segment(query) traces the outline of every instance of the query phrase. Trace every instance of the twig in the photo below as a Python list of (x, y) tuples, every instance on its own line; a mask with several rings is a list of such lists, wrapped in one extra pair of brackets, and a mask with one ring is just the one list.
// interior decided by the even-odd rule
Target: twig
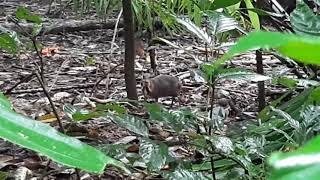
[(44, 93), (48, 99), (53, 111), (53, 112), (57, 119), (60, 129), (61, 132), (65, 134), (65, 131), (62, 124), (61, 120), (57, 112), (55, 105), (54, 105), (52, 100), (42, 80), (41, 79), (41, 75), (40, 77), (39, 73), (35, 73), (42, 88)]
[(51, 91), (53, 88), (58, 78), (61, 71), (61, 70), (68, 61), (69, 60), (65, 60), (57, 70), (56, 73), (55, 77), (51, 85), (50, 86), (49, 90), (48, 91), (48, 92), (52, 92)]
[[(72, 86), (68, 86), (52, 88), (51, 91), (59, 91), (73, 89), (78, 89), (76, 88), (80, 89), (94, 87), (96, 83), (89, 83), (87, 84), (80, 84)], [(31, 93), (42, 92), (42, 88), (38, 88), (36, 89), (31, 89), (19, 90), (13, 91), (9, 94), (14, 94)]]
[(7, 90), (6, 91), (4, 94), (6, 95), (11, 94), (12, 90), (18, 86), (19, 85), (30, 80), (35, 74), (34, 72), (29, 75), (25, 77), (13, 86)]
[(36, 37), (31, 37), (30, 35), (29, 39), (30, 38), (32, 42), (37, 55), (40, 61), (40, 76), (43, 83), (45, 83), (44, 76), (44, 64), (42, 55), (41, 55), (39, 50), (36, 44)]
[(105, 72), (104, 76), (99, 79), (95, 84), (92, 90), (91, 97), (93, 95), (96, 90), (96, 88), (102, 80), (108, 77), (108, 73), (109, 74), (112, 72), (118, 67), (124, 63), (122, 62), (118, 64), (112, 68), (106, 73)]
[(118, 25), (120, 21), (121, 16), (123, 11), (122, 7), (121, 10), (119, 14), (118, 15), (114, 30), (113, 36), (111, 44), (111, 49), (110, 47), (111, 50), (110, 55), (114, 54), (113, 53), (113, 47), (115, 40), (116, 35), (117, 33)]

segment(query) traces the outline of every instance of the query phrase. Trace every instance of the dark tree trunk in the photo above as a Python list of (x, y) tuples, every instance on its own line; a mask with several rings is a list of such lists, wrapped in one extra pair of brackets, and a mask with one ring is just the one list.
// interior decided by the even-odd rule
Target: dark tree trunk
[[(265, 94), (265, 86), (264, 81), (260, 81), (262, 82), (258, 82), (258, 110), (259, 112), (264, 109), (266, 105)], [(256, 52), (256, 59), (257, 63), (256, 65), (257, 69), (257, 73), (261, 74), (262, 75), (264, 74), (263, 63), (262, 52), (258, 50)], [(262, 8), (264, 3), (264, 0), (257, 0), (256, 8)], [(261, 24), (261, 19), (259, 15), (260, 22)]]
[(125, 61), (124, 65), (125, 81), (126, 86), (127, 96), (130, 99), (136, 100), (138, 99), (136, 86), (136, 81), (134, 68), (135, 64), (135, 53), (134, 32), (134, 28), (133, 17), (131, 0), (122, 0), (123, 9), (124, 29), (125, 49)]

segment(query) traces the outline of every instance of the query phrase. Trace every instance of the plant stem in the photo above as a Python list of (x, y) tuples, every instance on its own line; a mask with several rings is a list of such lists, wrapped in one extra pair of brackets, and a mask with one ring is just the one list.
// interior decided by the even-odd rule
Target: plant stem
[(62, 122), (57, 112), (55, 105), (54, 105), (52, 100), (42, 80), (41, 81), (41, 77), (37, 71), (36, 74), (36, 75), (39, 82), (42, 88), (44, 93), (48, 99), (53, 111), (53, 112), (57, 119), (60, 129), (61, 132), (65, 134), (65, 131), (63, 127)]
[(35, 38), (37, 37), (31, 37), (33, 38), (29, 38), (31, 39), (35, 50), (40, 61), (40, 76), (43, 83), (45, 84), (44, 77), (44, 64), (42, 56), (40, 53), (40, 52), (36, 44), (36, 40)]
[[(213, 117), (213, 112), (214, 96), (214, 91), (215, 89), (214, 80), (212, 76), (212, 82), (211, 80), (212, 86), (211, 84), (212, 90), (211, 96), (210, 109), (210, 119), (209, 121), (211, 122)], [(212, 172), (212, 176), (213, 180), (216, 180), (215, 171), (214, 161), (213, 157), (210, 157), (210, 160)], [(211, 136), (212, 134), (212, 125), (213, 123), (209, 123), (209, 128), (208, 135)], [(211, 142), (210, 144), (211, 146), (211, 150), (214, 151), (214, 147)]]

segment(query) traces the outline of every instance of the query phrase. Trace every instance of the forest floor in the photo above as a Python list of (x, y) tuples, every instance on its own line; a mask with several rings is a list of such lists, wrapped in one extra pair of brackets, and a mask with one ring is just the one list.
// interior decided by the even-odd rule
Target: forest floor
[[(38, 38), (38, 42), (45, 48), (58, 48), (58, 52), (51, 56), (45, 57), (45, 77), (48, 88), (69, 135), (75, 136), (88, 143), (94, 145), (106, 143), (114, 143), (120, 141), (124, 138), (133, 135), (125, 129), (118, 127), (113, 123), (102, 118), (81, 122), (72, 122), (63, 111), (63, 105), (72, 104), (82, 108), (91, 108), (83, 99), (83, 97), (94, 97), (115, 102), (122, 100), (126, 97), (123, 68), (124, 50), (124, 42), (123, 37), (116, 37), (114, 47), (111, 51), (111, 43), (114, 29), (95, 29), (97, 30), (79, 31), (45, 35)], [(162, 74), (168, 74), (179, 77), (183, 84), (190, 88), (182, 93), (183, 104), (175, 103), (173, 108), (189, 107), (193, 110), (198, 109), (203, 110), (208, 104), (208, 85), (196, 76), (194, 74), (201, 63), (205, 62), (205, 53), (198, 48), (204, 48), (204, 43), (189, 34), (164, 35), (160, 36), (184, 48), (176, 49), (166, 45), (158, 45), (156, 49), (158, 71)], [(239, 123), (244, 123), (250, 120), (255, 121), (257, 109), (257, 84), (253, 82), (241, 81), (221, 80), (217, 85), (218, 93), (217, 100), (225, 98), (233, 102), (240, 114), (232, 113), (232, 108), (226, 122), (226, 129), (234, 133), (241, 130)], [(29, 80), (19, 85), (8, 96), (16, 111), (37, 120), (49, 123), (57, 128), (57, 122), (44, 116), (52, 113), (51, 108), (35, 76)], [(20, 167), (25, 167), (32, 171), (34, 177), (40, 177), (43, 173), (47, 162), (35, 153), (1, 140), (0, 145), (0, 171), (9, 172), (14, 172)], [(4, 92), (12, 87), (22, 79), (31, 74), (30, 69), (35, 68), (31, 61), (38, 61), (34, 51), (23, 51), (17, 56), (13, 56), (0, 51), (0, 90)], [(31, 1), (24, 1), (24, 5), (33, 13), (41, 15), (48, 22), (64, 19), (80, 19), (69, 10), (57, 19), (51, 18), (45, 15), (48, 6), (45, 2)], [(137, 57), (136, 62), (136, 75), (139, 100), (143, 101), (142, 88), (142, 81), (153, 76), (148, 59)], [(234, 58), (228, 63), (228, 67), (235, 67), (256, 70), (255, 53), (251, 52)], [(286, 69), (277, 59), (270, 55), (264, 55), (264, 71), (270, 76)], [(7, 25), (6, 16), (14, 14), (16, 9), (23, 1), (11, 1), (0, 2), (0, 7), (3, 11), (0, 15), (0, 25)], [(45, 178), (52, 179), (68, 179), (71, 173), (70, 169), (61, 170), (59, 165), (53, 162), (48, 167), (53, 172)], [(124, 177), (116, 171), (107, 171), (102, 177), (113, 179)], [(268, 82), (266, 84), (267, 94), (267, 100), (274, 99), (269, 95), (275, 87)], [(169, 107), (171, 101), (170, 98), (162, 98), (159, 103)], [(95, 16), (84, 15), (81, 19), (97, 20)], [(211, 56), (209, 60), (213, 60), (227, 49), (222, 49), (219, 55)], [(98, 80), (106, 76), (96, 88), (94, 86)], [(190, 49), (191, 56), (182, 49)], [(86, 175), (82, 171), (81, 176)], [(114, 71), (108, 72), (115, 67)], [(208, 113), (202, 110), (203, 114)]]

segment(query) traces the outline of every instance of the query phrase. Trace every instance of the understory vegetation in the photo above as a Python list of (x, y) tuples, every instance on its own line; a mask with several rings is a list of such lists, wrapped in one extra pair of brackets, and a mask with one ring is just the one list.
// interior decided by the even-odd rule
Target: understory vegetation
[[(23, 174), (27, 177), (48, 178), (101, 179), (106, 178), (131, 179), (317, 179), (320, 165), (320, 136), (320, 107), (319, 66), (320, 62), (319, 13), (320, 2), (316, 0), (311, 1), (219, 0), (171, 0), (167, 1), (153, 0), (85, 0), (60, 1), (52, 0), (48, 3), (33, 2), (22, 7), (17, 0), (12, 4), (6, 1), (0, 4), (5, 10), (0, 16), (0, 77), (0, 136), (8, 150), (0, 152), (0, 167), (0, 180)], [(177, 77), (179, 81), (179, 95), (172, 100), (166, 97), (156, 102), (146, 96), (155, 87), (165, 87), (165, 83), (149, 80), (161, 73)], [(19, 77), (10, 79), (9, 74), (19, 69)], [(34, 164), (23, 161), (23, 156), (32, 159)], [(9, 158), (22, 160), (15, 162)], [(21, 154), (22, 149), (28, 151)], [(28, 169), (22, 172), (21, 168)]]

